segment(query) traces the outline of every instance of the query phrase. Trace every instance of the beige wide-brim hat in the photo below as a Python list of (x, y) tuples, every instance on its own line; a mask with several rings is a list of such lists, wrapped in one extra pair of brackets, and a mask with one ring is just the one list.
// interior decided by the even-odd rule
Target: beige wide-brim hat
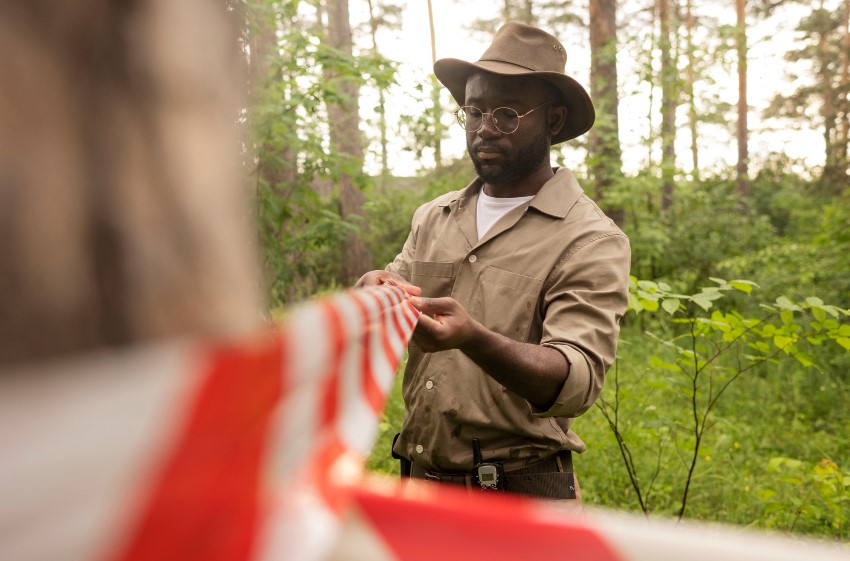
[(550, 82), (561, 91), (568, 112), (564, 126), (552, 139), (552, 145), (575, 138), (590, 130), (595, 120), (595, 111), (589, 94), (575, 79), (565, 74), (566, 50), (556, 38), (543, 30), (517, 22), (508, 22), (497, 31), (491, 44), (478, 61), (474, 63), (452, 58), (438, 59), (434, 65), (434, 73), (460, 105), (464, 104), (467, 79), (473, 72), (482, 71), (505, 76), (533, 76)]

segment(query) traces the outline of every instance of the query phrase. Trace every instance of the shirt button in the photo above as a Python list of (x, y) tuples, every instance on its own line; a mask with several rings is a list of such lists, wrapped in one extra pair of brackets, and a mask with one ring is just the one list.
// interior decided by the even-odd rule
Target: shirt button
[(425, 385), (426, 389), (431, 390), (434, 386), (434, 385), (433, 381), (429, 380), (428, 380)]
[(468, 261), (471, 263), (475, 263), (477, 260), (477, 256), (473, 254), (469, 256)]
[(415, 449), (417, 453), (421, 454), (424, 451), (424, 447), (421, 445), (417, 445)]

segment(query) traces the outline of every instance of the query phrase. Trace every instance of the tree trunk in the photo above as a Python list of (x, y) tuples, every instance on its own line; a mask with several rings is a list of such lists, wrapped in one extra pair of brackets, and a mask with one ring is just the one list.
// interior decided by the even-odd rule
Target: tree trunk
[(534, 25), (533, 4), (533, 0), (525, 0), (522, 6), (522, 11), (520, 16), (519, 21), (528, 25)]
[[(385, 88), (379, 84), (378, 89), (380, 111), (378, 124), (380, 139), (380, 159), (381, 163), (380, 180), (380, 187), (385, 187), (389, 176), (388, 159), (388, 150), (387, 127), (385, 108)], [(369, 22), (373, 56), (378, 56), (379, 52), (377, 44), (377, 37), (378, 23), (375, 17), (373, 4), (372, 0), (368, 0)]]
[[(359, 127), (359, 86), (355, 78), (343, 76), (331, 68), (326, 75), (330, 81), (335, 82), (340, 95), (337, 102), (328, 103), (328, 112), (331, 142), (335, 150), (343, 157), (349, 158), (352, 163), (352, 168), (362, 166), (363, 156), (362, 136)], [(349, 16), (348, 0), (326, 0), (327, 18), (327, 39), (328, 45), (351, 57), (353, 53), (352, 33)], [(354, 231), (349, 233), (344, 246), (342, 257), (342, 266), (339, 280), (342, 285), (352, 285), (361, 275), (372, 267), (370, 252), (361, 233)], [(363, 195), (356, 183), (352, 174), (343, 172), (338, 179), (340, 216), (343, 220), (355, 223), (362, 233), (366, 226)]]
[(536, 25), (534, 14), (534, 0), (523, 0), (518, 6), (516, 0), (504, 0), (501, 10), (501, 15), (502, 23), (510, 21), (514, 21), (530, 25)]
[(736, 36), (738, 83), (737, 126), (738, 159), (736, 169), (736, 190), (741, 200), (742, 204), (746, 204), (749, 194), (748, 165), (748, 129), (747, 74), (747, 51), (746, 0), (736, 0), (736, 11), (737, 15)]
[(692, 177), (694, 181), (699, 181), (700, 177), (698, 141), (698, 118), (696, 109), (695, 88), (695, 62), (693, 36), (694, 20), (692, 12), (692, 0), (687, 0), (686, 9), (687, 59), (687, 77), (688, 117), (691, 140), (692, 172)]
[(670, 0), (657, 0), (658, 14), (660, 25), (661, 81), (662, 96), (661, 105), (661, 115), (662, 119), (661, 128), (662, 156), (661, 166), (662, 172), (662, 209), (666, 209), (672, 206), (673, 198), (675, 167), (675, 125), (676, 107), (675, 84), (677, 73), (674, 59), (671, 53), (671, 32), (670, 25), (671, 19), (669, 5)]
[[(271, 80), (279, 80), (284, 83), (288, 83), (287, 76), (269, 76), (271, 62), (278, 56), (277, 28), (266, 20), (263, 25), (249, 31), (247, 38), (250, 47), (249, 72), (250, 88), (253, 95), (252, 105), (259, 102), (258, 95), (262, 92), (264, 84)], [(258, 180), (262, 179), (280, 196), (288, 196), (288, 189), (297, 179), (297, 154), (288, 146), (283, 146), (277, 154), (260, 153), (256, 155), (258, 168), (257, 173)]]
[(622, 208), (609, 208), (604, 202), (607, 191), (621, 174), (621, 150), (618, 131), (618, 111), (619, 102), (616, 57), (617, 51), (616, 28), (616, 0), (590, 0), (589, 7), (591, 62), (591, 72), (590, 76), (591, 94), (598, 115), (595, 127), (590, 131), (589, 140), (590, 169), (595, 181), (595, 194), (597, 199), (616, 222), (622, 226), (624, 217)]
[[(443, 111), (440, 96), (442, 88), (432, 71), (430, 79), (431, 81), (432, 103), (432, 117), (434, 125), (434, 132), (435, 166), (438, 171), (442, 166), (442, 140), (444, 128), (441, 120)], [(432, 67), (436, 60), (436, 39), (434, 22), (432, 4), (431, 0), (427, 1), (429, 19), (430, 33), (430, 41), (432, 61)]]
[[(649, 90), (647, 108), (647, 121), (648, 125), (645, 143), (647, 158), (647, 165), (651, 167), (653, 165), (654, 157), (655, 132), (654, 120), (656, 92), (656, 81), (653, 76), (647, 75), (646, 82)], [(654, 33), (650, 34), (651, 43), (646, 53), (646, 59), (645, 64), (650, 68), (654, 67), (654, 60), (658, 36)], [(657, 5), (652, 10), (652, 20), (650, 28), (655, 29), (658, 17)]]
[[(832, 192), (838, 193), (844, 187), (836, 184), (839, 179), (838, 169), (840, 165), (837, 119), (838, 120), (837, 110), (833, 95), (832, 74), (829, 67), (829, 34), (827, 30), (820, 30), (818, 44), (818, 55), (820, 67), (818, 74), (820, 85), (822, 104), (821, 114), (824, 125), (825, 161), (822, 180), (827, 188)], [(820, 8), (823, 9), (823, 1)]]
[(845, 177), (850, 173), (850, 0), (844, 0), (842, 14), (843, 18), (840, 32), (842, 37), (840, 86), (839, 91), (840, 116), (839, 131), (839, 154), (841, 158), (839, 167), (840, 171), (840, 176)]

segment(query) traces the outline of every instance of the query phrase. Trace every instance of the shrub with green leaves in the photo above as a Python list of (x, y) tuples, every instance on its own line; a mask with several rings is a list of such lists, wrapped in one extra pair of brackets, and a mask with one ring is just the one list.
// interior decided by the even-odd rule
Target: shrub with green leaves
[[(739, 312), (736, 297), (754, 298), (757, 286), (752, 281), (711, 279), (713, 283), (691, 294), (676, 292), (668, 284), (631, 278), (630, 308), (635, 315), (652, 315), (639, 331), (637, 325), (624, 331), (619, 355), (596, 407), (589, 417), (597, 427), (596, 434), (584, 435), (591, 448), (599, 444), (608, 448), (608, 459), (616, 458), (620, 469), (606, 467), (609, 481), (620, 479), (620, 495), (608, 491), (600, 495), (602, 503), (634, 501), (633, 508), (682, 518), (688, 510), (696, 510), (697, 516), (723, 520), (738, 516), (758, 516), (758, 505), (767, 499), (747, 491), (733, 500), (729, 486), (754, 489), (754, 479), (742, 485), (746, 477), (758, 477), (759, 482), (773, 481), (772, 472), (742, 461), (741, 441), (754, 448), (774, 437), (775, 428), (765, 429), (763, 436), (750, 429), (764, 419), (768, 405), (748, 400), (762, 386), (785, 382), (789, 370), (796, 379), (824, 373), (819, 364), (824, 355), (850, 351), (850, 312), (812, 296), (796, 302), (784, 297), (758, 305), (758, 315)], [(814, 403), (800, 405), (796, 396), (794, 402), (780, 403), (770, 413), (775, 424), (805, 413)], [(840, 497), (831, 503), (845, 509), (837, 520), (847, 519), (847, 488), (842, 485), (835, 491)], [(748, 521), (767, 527), (780, 527), (767, 517)], [(723, 501), (740, 501), (743, 495), (753, 508), (739, 508)], [(793, 437), (805, 447), (805, 433)], [(581, 433), (586, 421), (580, 420), (575, 427)], [(838, 458), (839, 447), (833, 446), (831, 452)], [(601, 424), (610, 434), (598, 434)], [(830, 451), (820, 450), (817, 461)], [(841, 415), (848, 417), (845, 401)], [(806, 527), (806, 532), (826, 529)], [(803, 515), (815, 508), (807, 505)], [(737, 426), (743, 422), (751, 423), (749, 427)], [(750, 459), (763, 465), (762, 458)], [(598, 482), (591, 476), (591, 488)]]

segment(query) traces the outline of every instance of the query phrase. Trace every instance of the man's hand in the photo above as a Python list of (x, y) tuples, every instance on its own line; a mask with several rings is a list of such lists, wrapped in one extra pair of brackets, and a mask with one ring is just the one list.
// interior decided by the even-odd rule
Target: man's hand
[(420, 288), (411, 284), (405, 279), (398, 274), (382, 270), (373, 270), (363, 275), (355, 284), (355, 288), (362, 288), (371, 286), (390, 285), (396, 286), (413, 296), (417, 296), (422, 293)]
[(411, 299), (411, 303), (422, 312), (413, 335), (413, 341), (418, 347), (426, 352), (433, 352), (457, 348), (461, 349), (473, 340), (474, 336), (484, 327), (471, 317), (462, 305), (451, 297), (434, 298), (416, 297)]

